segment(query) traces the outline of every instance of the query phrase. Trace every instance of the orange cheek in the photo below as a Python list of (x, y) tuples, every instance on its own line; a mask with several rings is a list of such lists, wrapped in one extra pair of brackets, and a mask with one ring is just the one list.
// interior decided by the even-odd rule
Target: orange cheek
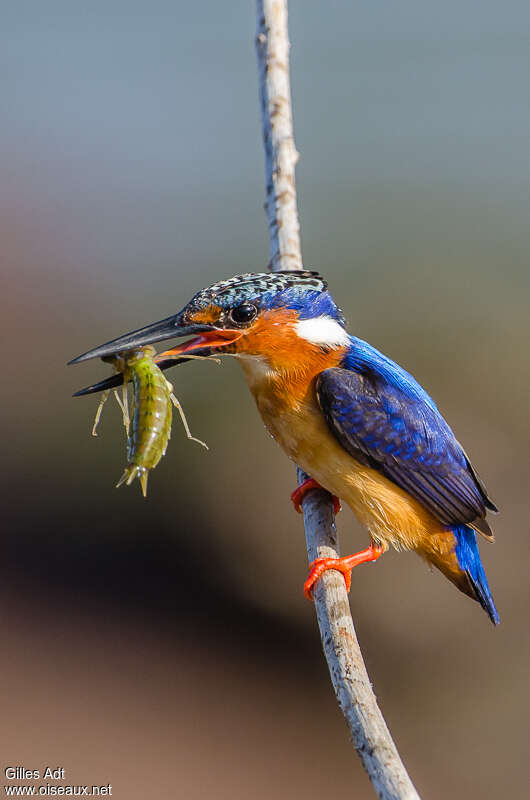
[(265, 356), (272, 368), (280, 373), (290, 374), (290, 382), (300, 380), (305, 388), (310, 375), (314, 375), (328, 367), (338, 365), (343, 357), (343, 349), (329, 352), (297, 335), (294, 325), (299, 317), (295, 311), (286, 309), (264, 312), (250, 329), (235, 343), (234, 352)]
[(263, 312), (255, 323), (244, 334), (238, 342), (237, 351), (254, 355), (264, 355), (270, 358), (284, 350), (289, 350), (295, 344), (297, 337), (293, 329), (293, 325), (298, 317), (294, 311), (286, 309)]

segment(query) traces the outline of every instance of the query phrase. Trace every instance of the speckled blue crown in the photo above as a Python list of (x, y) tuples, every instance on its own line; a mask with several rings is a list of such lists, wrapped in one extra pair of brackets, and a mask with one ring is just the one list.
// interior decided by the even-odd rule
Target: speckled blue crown
[(327, 291), (327, 282), (315, 271), (301, 270), (299, 271), (282, 271), (271, 273), (245, 273), (216, 283), (202, 290), (192, 298), (189, 307), (200, 309), (213, 305), (223, 308), (230, 308), (249, 301), (264, 310), (282, 307), (297, 310), (301, 319), (325, 314), (343, 322), (342, 314)]

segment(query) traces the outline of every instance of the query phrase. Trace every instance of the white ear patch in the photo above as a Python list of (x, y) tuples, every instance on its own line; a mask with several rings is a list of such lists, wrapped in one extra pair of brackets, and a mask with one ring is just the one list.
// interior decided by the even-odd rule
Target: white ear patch
[(342, 326), (334, 319), (326, 315), (298, 321), (294, 326), (296, 331), (299, 336), (314, 344), (332, 347), (339, 347), (348, 346), (351, 344), (349, 336)]

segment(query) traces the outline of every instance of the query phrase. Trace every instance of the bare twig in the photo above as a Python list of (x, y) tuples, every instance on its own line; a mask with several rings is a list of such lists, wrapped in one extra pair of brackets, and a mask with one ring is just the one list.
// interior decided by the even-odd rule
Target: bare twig
[(299, 231), (299, 225), (296, 200), (295, 167), (298, 157), (294, 143), (289, 68), (289, 44), (287, 32), (287, 3), (270, 0), (257, 0), (258, 24), (256, 43), (258, 60), (260, 99), (266, 168), (266, 207), (269, 229), (271, 271), (303, 269)]
[[(336, 695), (350, 730), (354, 744), (376, 792), (382, 800), (420, 800), (406, 771), (375, 699), (356, 636), (343, 577), (340, 573), (330, 570), (323, 574), (314, 591), (315, 607), (323, 645)], [(270, 267), (273, 271), (302, 269), (302, 261), (296, 200), (295, 167), (298, 156), (294, 143), (289, 72), (289, 44), (287, 30), (287, 0), (257, 0), (258, 23), (256, 40), (260, 85), (260, 94), (266, 167), (266, 203), (270, 240)], [(308, 494), (303, 504), (306, 538), (309, 562), (320, 556), (335, 557), (339, 556), (331, 497), (326, 491), (314, 490)], [(298, 469), (299, 484), (308, 476)]]

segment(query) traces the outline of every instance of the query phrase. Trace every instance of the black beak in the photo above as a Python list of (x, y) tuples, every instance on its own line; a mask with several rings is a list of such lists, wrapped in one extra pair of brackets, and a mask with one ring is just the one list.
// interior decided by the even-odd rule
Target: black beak
[(144, 327), (105, 343), (75, 358), (67, 363), (71, 365), (94, 358), (109, 356), (119, 352), (129, 350), (173, 338), (195, 335), (212, 330), (212, 326), (206, 325), (187, 325), (183, 324), (181, 312), (163, 320)]
[[(71, 360), (68, 364), (76, 364), (94, 358), (100, 358), (124, 351), (173, 338), (191, 336), (211, 331), (213, 326), (207, 325), (184, 325), (181, 312), (170, 317), (124, 335), (99, 346)], [(114, 374), (102, 380), (95, 384), (78, 391), (72, 396), (81, 396), (119, 387), (123, 382), (123, 374)], [(175, 356), (155, 359), (158, 366), (163, 370), (191, 360), (187, 358)], [(205, 347), (200, 354), (209, 355), (209, 350)]]

